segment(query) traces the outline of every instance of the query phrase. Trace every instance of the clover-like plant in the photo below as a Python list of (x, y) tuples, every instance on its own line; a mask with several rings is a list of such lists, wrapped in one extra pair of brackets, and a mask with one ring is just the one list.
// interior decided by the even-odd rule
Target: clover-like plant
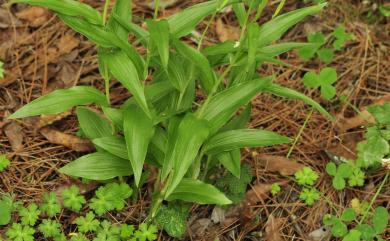
[[(240, 149), (246, 147), (261, 147), (289, 143), (291, 139), (269, 131), (257, 129), (247, 129), (237, 114), (259, 93), (266, 92), (279, 96), (302, 100), (325, 115), (331, 117), (319, 104), (302, 94), (291, 89), (272, 83), (274, 76), (260, 76), (256, 70), (266, 61), (277, 62), (275, 57), (292, 49), (308, 46), (308, 43), (275, 43), (290, 28), (307, 16), (318, 13), (326, 4), (314, 5), (277, 16), (259, 26), (257, 21), (268, 1), (252, 1), (213, 0), (198, 4), (165, 18), (158, 19), (157, 13), (153, 19), (145, 19), (147, 30), (132, 22), (131, 0), (117, 0), (107, 20), (107, 7), (102, 15), (90, 6), (74, 0), (13, 0), (12, 3), (23, 3), (50, 8), (66, 24), (98, 45), (99, 70), (105, 82), (105, 94), (91, 86), (76, 86), (68, 89), (58, 90), (34, 100), (9, 117), (20, 118), (45, 114), (57, 114), (74, 107), (84, 136), (92, 140), (96, 147), (96, 152), (83, 156), (61, 168), (60, 172), (71, 176), (101, 181), (124, 176), (133, 176), (135, 184), (139, 187), (142, 174), (150, 165), (158, 170), (149, 218), (155, 218), (163, 201), (179, 200), (204, 204), (226, 205), (232, 202), (213, 185), (203, 182), (211, 163), (219, 162), (235, 176), (240, 175)], [(217, 14), (231, 4), (242, 29), (239, 42), (228, 41), (204, 47), (203, 41), (207, 27), (194, 48), (184, 40), (206, 16), (212, 15), (209, 25)], [(110, 105), (110, 82), (115, 78), (133, 95), (119, 107)], [(69, 192), (63, 204), (78, 211), (83, 203), (77, 199), (77, 193)], [(94, 104), (104, 115), (81, 105)], [(132, 44), (127, 41), (130, 32), (136, 39)], [(135, 46), (142, 47), (147, 51), (138, 52)]]

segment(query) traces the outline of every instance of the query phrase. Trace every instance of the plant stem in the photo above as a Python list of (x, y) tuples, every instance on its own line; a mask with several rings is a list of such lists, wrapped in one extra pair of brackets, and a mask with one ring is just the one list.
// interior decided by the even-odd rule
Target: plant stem
[(155, 21), (158, 17), (158, 14), (159, 10), (160, 0), (155, 0), (154, 16)]
[(103, 13), (103, 26), (107, 25), (106, 24), (106, 22), (108, 11), (108, 9), (110, 4), (110, 0), (106, 0), (105, 3)]
[(272, 17), (272, 19), (276, 17), (280, 12), (283, 8), (286, 2), (286, 0), (281, 0), (281, 1), (278, 6)]
[(390, 171), (387, 171), (387, 172), (378, 189), (371, 201), (368, 208), (367, 209), (359, 222), (359, 225), (363, 223), (374, 203), (378, 197), (384, 185), (388, 179), (390, 174)]
[(303, 132), (306, 127), (308, 122), (312, 115), (314, 109), (312, 108), (306, 118), (302, 126), (299, 131), (297, 136), (295, 138), (292, 145), (289, 150), (286, 156), (288, 158), (289, 158), (292, 152), (295, 147), (297, 142), (300, 138)]

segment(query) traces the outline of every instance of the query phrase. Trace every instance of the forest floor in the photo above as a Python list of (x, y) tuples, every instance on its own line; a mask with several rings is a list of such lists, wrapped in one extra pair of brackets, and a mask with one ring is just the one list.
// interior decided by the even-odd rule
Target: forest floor
[[(185, 240), (280, 240), (311, 240), (313, 233), (328, 241), (329, 230), (323, 229), (322, 218), (329, 210), (329, 201), (341, 210), (349, 206), (352, 199), (371, 200), (387, 170), (383, 169), (368, 173), (364, 187), (345, 189), (341, 192), (332, 189), (331, 178), (324, 172), (331, 155), (352, 159), (356, 158), (356, 144), (363, 139), (365, 120), (356, 115), (351, 107), (342, 103), (336, 98), (332, 101), (325, 101), (320, 96), (319, 91), (306, 89), (301, 80), (304, 73), (310, 70), (318, 71), (325, 65), (318, 60), (302, 61), (295, 50), (284, 55), (279, 59), (291, 64), (287, 68), (270, 64), (258, 70), (260, 74), (275, 74), (277, 83), (301, 91), (319, 102), (335, 117), (335, 121), (329, 120), (300, 101), (287, 100), (261, 93), (254, 101), (250, 127), (271, 130), (290, 137), (299, 137), (289, 157), (292, 164), (277, 161), (286, 157), (292, 145), (282, 145), (278, 147), (244, 150), (242, 162), (251, 166), (255, 175), (249, 190), (256, 190), (257, 203), (246, 208), (238, 207), (235, 213), (216, 224), (212, 221), (213, 206), (193, 206), (188, 222), (189, 230)], [(53, 130), (74, 135), (78, 129), (77, 120), (73, 112), (68, 112), (49, 122), (40, 123), (36, 117), (10, 121), (7, 117), (20, 107), (41, 95), (60, 88), (66, 88), (76, 85), (94, 85), (103, 90), (103, 80), (99, 74), (95, 45), (66, 27), (55, 15), (44, 8), (17, 6), (9, 11), (0, 7), (0, 59), (4, 62), (5, 78), (0, 80), (0, 154), (4, 153), (11, 161), (11, 166), (5, 171), (0, 173), (0, 191), (15, 194), (18, 200), (25, 202), (38, 201), (44, 192), (58, 190), (75, 183), (86, 193), (94, 189), (96, 185), (85, 185), (59, 173), (58, 169), (80, 155), (69, 142), (66, 147), (57, 143), (65, 143), (53, 135)], [(329, 65), (337, 70), (338, 79), (335, 85), (338, 97), (345, 95), (350, 103), (363, 111), (370, 104), (390, 101), (390, 19), (382, 17), (376, 12), (371, 17), (367, 17), (374, 5), (355, 0), (334, 0), (318, 15), (309, 17), (292, 29), (283, 37), (283, 41), (304, 42), (309, 32), (320, 31), (329, 35), (339, 24), (356, 37), (341, 51), (337, 51), (333, 60)], [(315, 187), (329, 200), (322, 199), (309, 207), (299, 200), (299, 187), (286, 177), (294, 173), (294, 165), (308, 165), (321, 175)], [(236, 38), (239, 31), (231, 10), (218, 15), (206, 38), (205, 44)], [(113, 219), (137, 224), (145, 217), (150, 201), (150, 194), (147, 187), (141, 191), (140, 200), (136, 203), (128, 204), (125, 211)], [(128, 97), (126, 90), (114, 81), (111, 87), (112, 104), (119, 105)], [(139, 23), (142, 18), (152, 15), (152, 10), (135, 1), (134, 8), (134, 21)], [(376, 204), (390, 208), (390, 185), (386, 184), (376, 200)], [(192, 0), (179, 2), (162, 11), (162, 15), (167, 16), (198, 1)], [(289, 11), (304, 6), (303, 0), (288, 1), (283, 11)], [(282, 192), (274, 197), (269, 194), (269, 184), (281, 182)], [(264, 19), (271, 16), (279, 1), (271, 1), (270, 7), (266, 12)], [(102, 1), (86, 1), (96, 8), (102, 9)], [(390, 228), (388, 227), (384, 240), (390, 240)], [(167, 236), (160, 233), (160, 240), (172, 240)], [(201, 23), (199, 32), (206, 26)], [(306, 126), (299, 136), (304, 122)]]

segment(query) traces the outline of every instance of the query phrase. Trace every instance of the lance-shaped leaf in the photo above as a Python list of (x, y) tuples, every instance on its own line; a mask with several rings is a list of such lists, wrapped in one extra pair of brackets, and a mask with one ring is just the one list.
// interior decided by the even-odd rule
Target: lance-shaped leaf
[(161, 172), (161, 179), (164, 180), (169, 174), (172, 169), (174, 164), (174, 160), (172, 157), (174, 154), (175, 149), (174, 148), (176, 143), (178, 131), (178, 128), (182, 119), (181, 118), (177, 116), (173, 116), (173, 117), (169, 119), (169, 123), (167, 133), (167, 145), (165, 153), (165, 157), (163, 162), (163, 166)]
[(133, 63), (127, 56), (123, 51), (116, 51), (111, 54), (109, 58), (106, 60), (109, 68), (109, 70), (114, 77), (133, 94), (134, 98), (144, 111), (146, 114), (150, 116), (150, 112), (147, 104), (143, 86), (140, 81), (139, 76), (135, 67)]
[(129, 159), (129, 157), (125, 140), (122, 138), (111, 136), (109, 137), (105, 137), (93, 139), (93, 143), (98, 147), (114, 155), (123, 159)]
[(216, 80), (215, 78), (215, 74), (213, 70), (210, 65), (210, 64), (205, 56), (197, 50), (177, 40), (173, 41), (174, 46), (180, 55), (181, 55), (193, 63), (199, 70), (201, 74), (200, 82), (204, 90), (208, 93), (210, 93), (210, 92), (214, 86)]
[(103, 107), (102, 109), (104, 113), (104, 114), (114, 125), (117, 129), (122, 130), (123, 130), (123, 111), (120, 109), (113, 108), (109, 107)]
[(71, 16), (76, 16), (81, 17), (93, 24), (102, 26), (103, 22), (103, 18), (97, 10), (86, 4), (82, 3), (78, 1), (70, 0), (60, 0), (62, 1), (56, 0), (12, 0), (11, 3), (26, 3), (31, 5), (45, 7), (58, 13)]
[(248, 26), (248, 57), (247, 68), (254, 66), (257, 49), (258, 40), (260, 32), (260, 28), (258, 24), (256, 23), (250, 23)]
[[(200, 23), (206, 16), (211, 14), (216, 11), (217, 11), (221, 4), (221, 0), (213, 0), (197, 4), (181, 11), (167, 18), (170, 28), (170, 33), (174, 36), (178, 38), (186, 35), (190, 33), (195, 29), (196, 25)], [(229, 4), (233, 1), (229, 0), (228, 3)]]
[[(121, 39), (113, 33), (109, 31), (105, 31), (103, 28), (95, 26), (82, 19), (66, 15), (59, 14), (60, 19), (70, 27), (77, 32), (83, 35), (100, 46), (108, 49), (115, 47), (119, 48), (124, 51), (127, 55), (132, 61), (136, 68), (139, 76), (143, 77), (144, 71), (144, 61), (138, 53), (133, 46), (131, 46), (128, 42)], [(107, 58), (109, 59), (111, 49), (107, 54)], [(106, 77), (105, 75), (102, 76)]]
[(131, 22), (127, 22), (123, 20), (120, 16), (114, 13), (112, 13), (113, 18), (123, 27), (128, 31), (134, 34), (140, 42), (141, 42), (146, 46), (147, 46), (149, 37), (150, 36), (148, 31), (137, 25)]
[(154, 126), (153, 122), (146, 114), (142, 109), (137, 106), (131, 106), (130, 108), (124, 111), (124, 133), (128, 154), (129, 159), (134, 172), (134, 176), (136, 185), (138, 186), (140, 181), (144, 163), (150, 141), (154, 134)]
[[(216, 159), (228, 170), (235, 176), (239, 178), (240, 178), (241, 168), (241, 154), (240, 149), (235, 149), (230, 151), (224, 152), (221, 153), (216, 155)], [(248, 121), (249, 121), (251, 112), (251, 106), (250, 104), (239, 114), (241, 115), (236, 116), (224, 126), (220, 129), (220, 132), (231, 130), (244, 128)]]
[(168, 145), (168, 148), (174, 151), (167, 153), (166, 159), (164, 161), (164, 165), (168, 165), (169, 163), (173, 163), (172, 180), (169, 185), (166, 195), (168, 196), (177, 186), (181, 181), (184, 176), (198, 154), (200, 148), (203, 143), (209, 135), (209, 130), (207, 121), (197, 118), (193, 113), (189, 113), (182, 119), (177, 129), (177, 134), (172, 136), (176, 137), (172, 146)]
[(246, 19), (246, 12), (244, 3), (233, 3), (232, 6), (232, 8), (239, 23), (241, 27), (244, 26)]
[(113, 134), (113, 129), (109, 121), (94, 111), (90, 109), (83, 107), (77, 107), (76, 112), (80, 127), (83, 132), (83, 133), (87, 138), (92, 139), (103, 137), (110, 136)]
[(158, 72), (156, 74), (156, 78), (168, 79), (172, 86), (178, 90), (182, 93), (183, 93), (188, 85), (188, 81), (190, 80), (190, 75), (188, 72), (190, 62), (186, 59), (181, 56), (177, 54), (171, 54), (170, 59), (169, 57), (168, 69), (162, 69)]
[(57, 90), (50, 93), (46, 95), (34, 100), (20, 109), (9, 117), (11, 119), (20, 118), (39, 115), (44, 114), (57, 114), (67, 110), (75, 106), (89, 104), (94, 103), (101, 106), (106, 106), (107, 104), (106, 98), (104, 94), (92, 87), (84, 86), (77, 86), (67, 89)]
[(71, 176), (84, 178), (92, 180), (106, 180), (121, 176), (128, 176), (132, 174), (132, 169), (129, 161), (115, 156), (105, 152), (98, 152), (90, 154), (81, 157), (68, 164), (60, 169), (59, 171), (64, 174)]
[[(208, 105), (204, 110), (202, 114), (203, 118), (209, 121), (211, 133), (214, 133), (226, 123), (237, 111), (240, 107), (250, 102), (250, 100), (271, 83), (273, 77), (264, 77), (266, 78), (257, 79), (238, 84), (231, 87), (218, 93), (212, 97)], [(202, 110), (202, 106), (201, 109), (197, 111), (199, 115)]]
[(182, 200), (188, 202), (194, 202), (200, 204), (208, 204), (227, 205), (232, 203), (224, 194), (215, 187), (213, 185), (202, 182), (198, 180), (192, 179), (184, 178), (171, 194), (166, 198), (168, 201), (177, 200)]
[(307, 104), (311, 106), (328, 118), (332, 120), (334, 119), (332, 115), (327, 112), (321, 105), (312, 99), (301, 93), (296, 91), (276, 84), (274, 84), (267, 86), (266, 90), (264, 91), (269, 92), (275, 95), (288, 98), (301, 100)]
[(285, 53), (293, 49), (299, 49), (305, 47), (312, 47), (316, 46), (315, 44), (311, 43), (290, 42), (285, 42), (287, 43), (282, 43), (270, 45), (263, 47), (257, 49), (259, 50), (257, 50), (259, 54), (263, 54), (272, 57), (277, 56), (281, 54)]
[(168, 65), (169, 55), (169, 25), (167, 21), (168, 20), (162, 20), (158, 21), (154, 20), (148, 20), (146, 21), (150, 35), (151, 42), (153, 43), (153, 44), (157, 49), (164, 69), (167, 69)]
[(107, 28), (114, 33), (121, 39), (127, 42), (128, 40), (128, 35), (129, 31), (127, 29), (117, 22), (113, 16), (115, 14), (121, 21), (126, 22), (131, 22), (132, 16), (132, 1), (128, 0), (116, 0), (113, 8), (111, 12), (110, 17), (107, 24)]
[(290, 28), (307, 16), (314, 14), (322, 10), (326, 5), (326, 3), (299, 9), (279, 16), (267, 22), (261, 26), (260, 33), (260, 37), (258, 42), (258, 46), (262, 47), (276, 40), (280, 39), (283, 34)]
[(287, 143), (291, 141), (289, 137), (282, 136), (276, 133), (268, 131), (255, 129), (239, 129), (235, 130), (232, 130), (219, 133), (210, 138), (204, 145), (204, 151), (209, 154), (216, 154), (227, 151), (233, 150), (238, 148), (251, 147), (261, 147)]

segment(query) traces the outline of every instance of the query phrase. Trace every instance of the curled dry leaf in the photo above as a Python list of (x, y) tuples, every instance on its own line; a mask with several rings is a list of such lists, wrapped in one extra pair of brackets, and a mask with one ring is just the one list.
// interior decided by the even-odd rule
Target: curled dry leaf
[(34, 27), (38, 27), (42, 25), (48, 21), (49, 17), (49, 13), (47, 9), (40, 7), (34, 6), (23, 9), (15, 14), (15, 15), (20, 19), (28, 21), (30, 25)]
[(279, 156), (263, 154), (262, 154), (255, 156), (258, 160), (260, 165), (265, 168), (266, 171), (277, 172), (281, 174), (282, 175), (292, 175), (303, 168), (305, 166), (291, 159), (287, 158), (283, 156)]
[(56, 144), (62, 145), (71, 149), (78, 152), (89, 152), (95, 150), (94, 146), (89, 140), (80, 138), (76, 136), (67, 134), (64, 133), (53, 129), (48, 127), (45, 127), (40, 130), (40, 133), (50, 142)]
[(39, 119), (37, 123), (37, 124), (36, 128), (39, 129), (45, 126), (52, 124), (57, 121), (61, 120), (72, 114), (72, 110), (68, 110), (64, 112), (59, 114), (53, 115), (42, 115)]
[[(374, 117), (367, 111), (367, 107), (364, 107), (359, 111), (362, 112), (358, 115), (350, 118), (344, 118), (344, 116), (342, 116), (342, 113), (340, 114), (337, 123), (337, 128), (338, 126), (340, 132), (343, 133), (347, 131), (348, 130), (362, 126), (363, 126), (369, 123), (374, 123), (375, 121)], [(377, 105), (381, 105), (385, 103), (390, 101), (390, 94), (388, 94), (381, 97), (376, 100), (371, 104), (368, 106)]]
[(223, 23), (222, 19), (218, 18), (216, 22), (216, 32), (218, 36), (218, 39), (222, 42), (224, 42), (228, 40), (238, 40), (240, 36), (240, 32), (239, 28), (233, 26), (227, 25)]
[(21, 125), (20, 125), (16, 122), (11, 122), (11, 123), (5, 126), (4, 129), (5, 135), (7, 136), (8, 140), (11, 145), (12, 149), (16, 152), (24, 150), (23, 149), (23, 142), (24, 138), (23, 129)]
[(265, 229), (265, 235), (266, 233), (265, 240), (268, 241), (284, 241), (283, 237), (282, 239), (281, 229), (284, 222), (284, 219), (282, 218), (277, 218), (273, 215), (271, 214), (268, 218)]

